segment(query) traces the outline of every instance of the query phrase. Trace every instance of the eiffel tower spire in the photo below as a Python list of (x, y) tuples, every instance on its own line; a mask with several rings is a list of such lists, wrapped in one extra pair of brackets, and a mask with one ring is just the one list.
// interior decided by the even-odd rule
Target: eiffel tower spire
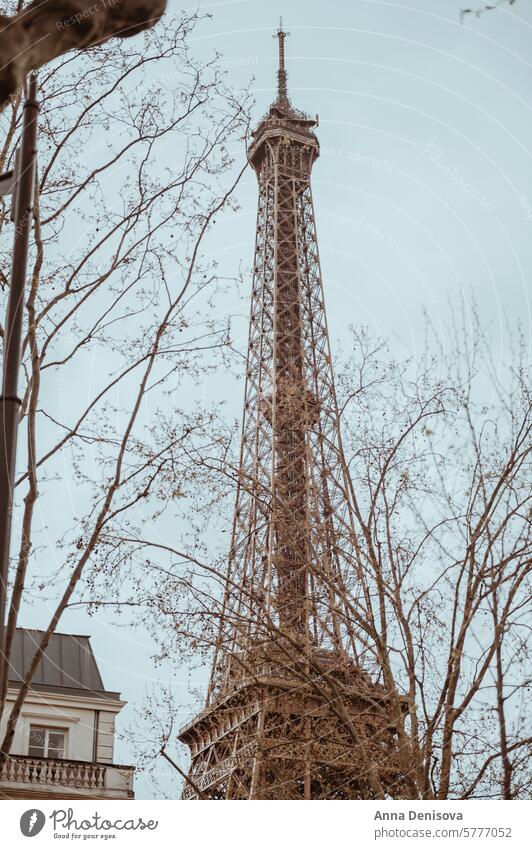
[(278, 39), (279, 54), (278, 73), (277, 71), (278, 83), (278, 88), (277, 103), (281, 105), (287, 106), (289, 103), (287, 91), (287, 75), (285, 65), (285, 39), (290, 33), (285, 32), (283, 29), (283, 25), (282, 18), (280, 18), (279, 28), (277, 32), (274, 36)]
[(390, 729), (390, 708), (384, 688), (374, 683), (364, 666), (365, 643), (357, 631), (356, 610), (358, 563), (350, 484), (343, 452), (311, 190), (311, 171), (320, 151), (313, 120), (291, 106), (287, 96), (283, 23), (276, 34), (279, 40), (278, 96), (254, 133), (248, 156), (258, 180), (259, 192), (239, 475), (222, 619), (206, 709), (180, 733), (179, 739), (191, 749), (192, 763), (183, 798), (369, 798), (401, 794), (402, 776), (394, 733)]

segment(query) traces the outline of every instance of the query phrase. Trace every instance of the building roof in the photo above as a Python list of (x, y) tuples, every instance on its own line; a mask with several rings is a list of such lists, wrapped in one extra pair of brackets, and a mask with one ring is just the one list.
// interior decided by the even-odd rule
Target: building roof
[[(89, 637), (62, 633), (54, 633), (38, 666), (31, 687), (45, 690), (51, 688), (71, 691), (89, 691), (94, 694), (117, 696), (118, 694), (106, 691), (91, 647)], [(20, 683), (42, 638), (44, 631), (33, 629), (17, 628), (11, 653), (9, 678), (11, 683)]]

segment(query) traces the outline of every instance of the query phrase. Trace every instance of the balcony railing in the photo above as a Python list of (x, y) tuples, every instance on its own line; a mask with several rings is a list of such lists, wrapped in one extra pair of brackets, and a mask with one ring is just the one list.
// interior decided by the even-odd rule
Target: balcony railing
[(72, 789), (88, 795), (96, 794), (127, 797), (132, 795), (132, 789), (134, 768), (80, 761), (17, 755), (10, 755), (0, 768), (0, 783), (31, 785), (35, 789), (43, 786)]

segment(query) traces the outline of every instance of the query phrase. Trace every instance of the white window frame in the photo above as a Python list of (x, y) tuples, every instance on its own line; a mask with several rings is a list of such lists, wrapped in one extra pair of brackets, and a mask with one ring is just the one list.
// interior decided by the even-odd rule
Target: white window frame
[(27, 754), (29, 747), (29, 739), (30, 725), (35, 725), (58, 728), (67, 732), (66, 738), (65, 759), (80, 759), (78, 756), (78, 745), (76, 727), (80, 721), (80, 717), (76, 717), (55, 709), (47, 711), (29, 705), (23, 709), (21, 719), (21, 726), (22, 736), (20, 740), (20, 754)]
[[(38, 757), (58, 759), (68, 759), (68, 728), (50, 724), (42, 725), (34, 722), (29, 725), (27, 752), (30, 757)], [(31, 732), (32, 728), (39, 729), (44, 732), (45, 738), (44, 753), (41, 755), (30, 755), (29, 750), (31, 746)], [(50, 732), (61, 733), (63, 734), (63, 754), (61, 758), (55, 754), (49, 755), (49, 738)]]

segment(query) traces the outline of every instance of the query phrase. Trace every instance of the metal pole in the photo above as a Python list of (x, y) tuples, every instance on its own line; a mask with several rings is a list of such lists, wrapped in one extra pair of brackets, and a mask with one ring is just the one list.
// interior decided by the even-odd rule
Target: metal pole
[(11, 527), (16, 456), (17, 430), (21, 401), (18, 396), (18, 374), (20, 365), (25, 286), (34, 189), (39, 105), (36, 100), (37, 88), (36, 76), (32, 74), (29, 79), (27, 98), (24, 104), (23, 125), (17, 179), (13, 200), (15, 212), (15, 229), (10, 288), (4, 332), (4, 344), (2, 378), (2, 393), (0, 397), (0, 693), (3, 692), (4, 677), (9, 675), (4, 653), (5, 622)]

